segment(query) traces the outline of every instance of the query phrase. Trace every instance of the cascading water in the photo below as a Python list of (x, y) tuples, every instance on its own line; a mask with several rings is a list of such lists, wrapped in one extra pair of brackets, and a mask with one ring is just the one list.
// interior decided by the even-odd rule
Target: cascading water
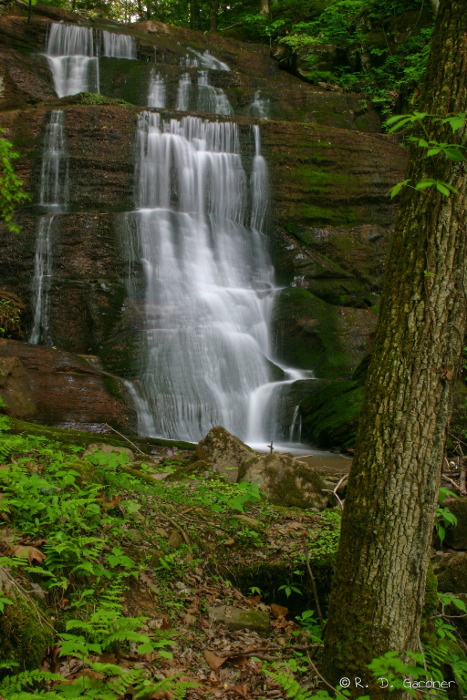
[(136, 60), (137, 56), (137, 46), (134, 38), (128, 35), (109, 32), (103, 29), (102, 34), (103, 56), (123, 59)]
[(149, 107), (158, 108), (164, 108), (166, 105), (166, 88), (165, 81), (157, 71), (153, 68), (151, 74), (147, 102)]
[(262, 98), (260, 91), (256, 91), (254, 95), (254, 100), (249, 108), (249, 115), (253, 117), (265, 119), (269, 118), (270, 104), (270, 100)]
[(233, 113), (232, 108), (223, 90), (210, 85), (207, 71), (201, 71), (198, 77), (197, 111), (222, 115), (229, 115)]
[(184, 73), (180, 78), (178, 86), (176, 104), (175, 109), (179, 111), (188, 111), (190, 102), (190, 96), (192, 84), (191, 78), (189, 73)]
[[(192, 117), (164, 122), (158, 114), (142, 112), (138, 125), (137, 209), (129, 223), (138, 241), (130, 241), (130, 247), (139, 249), (145, 277), (144, 368), (140, 378), (146, 401), (146, 415), (138, 421), (148, 429), (148, 415), (152, 416), (151, 434), (197, 441), (214, 425), (221, 424), (241, 437), (247, 438), (250, 399), (258, 387), (270, 383), (267, 357), (270, 351), (268, 328), (274, 294), (273, 275), (266, 237), (257, 229), (249, 228), (247, 181), (240, 154), (238, 126), (232, 123), (211, 122)], [(256, 196), (264, 203), (264, 190), (256, 189)], [(266, 439), (263, 434), (254, 436), (258, 440)], [(140, 396), (137, 408), (142, 411)]]
[(64, 114), (62, 110), (54, 110), (51, 114), (50, 121), (46, 129), (42, 161), (40, 195), (40, 201), (41, 207), (50, 213), (42, 215), (39, 220), (36, 247), (34, 273), (32, 284), (34, 316), (29, 342), (35, 344), (42, 342), (46, 344), (52, 344), (49, 323), (49, 295), (52, 272), (52, 244), (51, 237), (55, 216), (49, 212), (57, 213), (63, 210), (66, 204), (68, 184), (68, 166), (65, 147)]
[(191, 111), (224, 115), (228, 115), (233, 114), (233, 110), (223, 90), (210, 85), (207, 71), (200, 71), (196, 84), (193, 84), (189, 73), (183, 73), (180, 79), (177, 92), (176, 109), (179, 111)]
[(202, 53), (197, 51), (194, 49), (189, 49), (197, 58), (201, 66), (209, 70), (216, 70), (231, 71), (228, 65), (220, 60), (216, 58), (207, 50)]
[(58, 97), (76, 94), (83, 91), (99, 93), (99, 63), (94, 51), (94, 38), (92, 29), (78, 26), (59, 23), (52, 23), (49, 28), (46, 52), (47, 57), (54, 81), (54, 87)]

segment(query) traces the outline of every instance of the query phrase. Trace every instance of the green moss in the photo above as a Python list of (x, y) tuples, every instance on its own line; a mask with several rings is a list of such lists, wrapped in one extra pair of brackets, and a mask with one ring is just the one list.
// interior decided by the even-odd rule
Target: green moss
[(339, 327), (338, 308), (322, 300), (307, 290), (290, 288), (283, 291), (277, 300), (273, 315), (273, 332), (277, 356), (291, 366), (307, 369), (313, 369), (317, 376), (325, 378), (335, 378), (349, 375), (352, 361), (343, 349), (339, 335)]
[(438, 608), (439, 604), (438, 595), (438, 584), (436, 576), (434, 573), (431, 562), (430, 562), (427, 573), (425, 597), (425, 600), (423, 612), (423, 616), (424, 620), (428, 620)]
[[(44, 623), (40, 623), (38, 617), (31, 604), (19, 597), (14, 600), (13, 605), (7, 605), (0, 615), (0, 646), (2, 660), (7, 660), (17, 662), (21, 669), (34, 669), (39, 667), (47, 652), (47, 648), (53, 644), (53, 633)], [(12, 594), (6, 593), (7, 597), (12, 598)]]
[(338, 380), (333, 382), (321, 383), (315, 392), (306, 397), (300, 404), (300, 411), (303, 418), (303, 428), (308, 438), (312, 443), (324, 448), (337, 447), (348, 449), (354, 445), (358, 423), (358, 419), (363, 396), (363, 385), (355, 380), (346, 381)]
[(306, 203), (302, 203), (297, 213), (300, 217), (308, 220), (309, 224), (316, 226), (321, 225), (352, 226), (357, 225), (358, 221), (356, 214), (350, 210), (342, 206), (337, 207), (333, 209), (328, 208)]

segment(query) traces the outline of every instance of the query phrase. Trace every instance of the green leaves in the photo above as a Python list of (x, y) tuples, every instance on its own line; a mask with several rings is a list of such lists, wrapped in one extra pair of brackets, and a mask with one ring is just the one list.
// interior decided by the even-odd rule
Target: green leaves
[[(30, 199), (30, 195), (22, 191), (23, 183), (15, 173), (12, 161), (19, 158), (19, 154), (13, 149), (13, 145), (0, 135), (0, 218), (4, 220), (8, 228), (11, 232), (18, 233), (21, 228), (13, 222), (12, 215), (14, 211), (21, 203)], [(4, 130), (0, 128), (0, 134), (4, 133)]]

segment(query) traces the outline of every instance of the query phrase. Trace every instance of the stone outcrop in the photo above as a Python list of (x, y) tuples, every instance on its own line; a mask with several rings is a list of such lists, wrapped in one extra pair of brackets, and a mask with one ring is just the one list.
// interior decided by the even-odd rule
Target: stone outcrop
[(270, 502), (276, 505), (305, 508), (324, 509), (328, 503), (328, 497), (323, 490), (326, 486), (321, 476), (304, 462), (295, 459), (289, 456), (275, 453), (269, 455), (252, 457), (243, 462), (239, 470), (237, 482), (246, 481), (259, 487), (260, 491), (266, 494)]
[(21, 419), (30, 420), (34, 418), (37, 408), (34, 402), (26, 371), (22, 362), (18, 357), (0, 357), (0, 396), (6, 404), (5, 413), (10, 416)]
[[(123, 399), (125, 390), (121, 380), (99, 370), (91, 365), (92, 357), (87, 360), (56, 349), (29, 345), (18, 342), (0, 339), (0, 367), (10, 367), (5, 390), (0, 384), (0, 394), (8, 404), (7, 413), (18, 418), (34, 418), (42, 423), (56, 425), (66, 424), (78, 429), (92, 428), (96, 430), (102, 429), (103, 424), (107, 423), (124, 430), (129, 430), (134, 427), (135, 416), (126, 406)], [(24, 400), (16, 402), (15, 397), (20, 392)]]

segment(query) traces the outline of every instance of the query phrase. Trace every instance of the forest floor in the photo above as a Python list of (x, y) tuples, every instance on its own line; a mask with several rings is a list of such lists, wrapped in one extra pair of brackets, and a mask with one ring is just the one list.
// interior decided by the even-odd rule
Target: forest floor
[(184, 464), (192, 453), (161, 446), (153, 456), (140, 456), (130, 463), (126, 454), (115, 452), (104, 454), (86, 445), (39, 435), (37, 426), (13, 432), (7, 418), (0, 415), (0, 586), (5, 613), (0, 618), (0, 642), (5, 657), (0, 665), (0, 696), (9, 700), (37, 697), (134, 698), (192, 698), (286, 698), (291, 682), (301, 688), (323, 688), (317, 667), (321, 650), (320, 629), (314, 586), (323, 606), (327, 593), (339, 534), (340, 510), (332, 507), (320, 513), (270, 506), (253, 486), (225, 482), (213, 471), (200, 475), (184, 475)]

